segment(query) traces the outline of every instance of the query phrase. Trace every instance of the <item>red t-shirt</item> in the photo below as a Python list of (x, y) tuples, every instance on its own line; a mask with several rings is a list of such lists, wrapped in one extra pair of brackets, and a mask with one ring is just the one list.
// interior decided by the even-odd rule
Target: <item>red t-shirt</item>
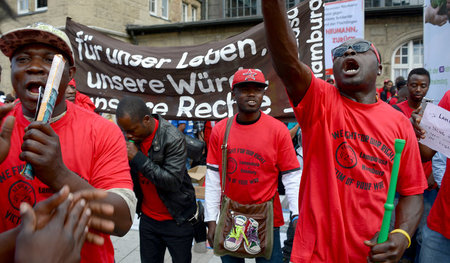
[(407, 118), (410, 118), (412, 114), (412, 112), (416, 109), (411, 108), (409, 105), (407, 100), (406, 100), (402, 102), (395, 105), (399, 107)]
[(373, 104), (361, 104), (340, 95), (338, 89), (322, 80), (313, 77), (311, 84), (304, 98), (293, 110), (302, 130), (304, 157), (304, 165), (299, 196), (299, 215), (291, 258), (292, 262), (337, 262), (342, 263), (365, 262), (370, 249), (363, 244), (364, 240), (369, 240), (380, 230), (389, 184), (394, 155), (394, 138), (405, 139), (406, 143), (401, 160), (397, 186), (397, 191), (402, 195), (411, 195), (422, 194), (427, 185), (421, 166), (420, 156), (416, 137), (409, 121), (399, 112), (381, 100)]
[(94, 111), (96, 108), (94, 104), (90, 99), (89, 97), (77, 91), (76, 93), (75, 100), (75, 104), (79, 106), (89, 110)]
[(392, 96), (389, 102), (390, 105), (394, 105), (397, 104), (398, 98), (399, 97), (395, 96), (393, 98)]
[[(281, 206), (277, 189), (278, 185), (278, 175), (295, 170), (300, 169), (287, 127), (281, 122), (272, 117), (261, 112), (261, 117), (257, 122), (247, 125), (242, 125), (233, 120), (227, 143), (228, 147), (228, 158), (227, 181), (225, 185), (225, 194), (232, 199), (243, 204), (253, 204), (262, 203), (268, 201), (274, 197), (274, 226), (277, 227), (284, 225), (284, 221)], [(222, 166), (222, 155), (221, 148), (225, 131), (227, 118), (216, 124), (212, 130), (208, 152), (207, 163), (219, 166), (219, 174), (221, 174)]]
[[(66, 166), (96, 188), (102, 189), (125, 188), (132, 190), (132, 184), (127, 157), (127, 150), (123, 134), (117, 126), (98, 115), (85, 110), (79, 110), (72, 102), (67, 102), (67, 112), (62, 118), (50, 125), (59, 137), (61, 148), (62, 157)], [(37, 203), (51, 196), (54, 192), (37, 178), (31, 181), (27, 180), (19, 174), (25, 163), (19, 159), (25, 128), (30, 124), (23, 115), (21, 103), (18, 103), (10, 114), (16, 117), (14, 128), (11, 139), (11, 146), (8, 157), (0, 165), (0, 198), (1, 202), (0, 209), (0, 233), (20, 225), (20, 216), (19, 207), (21, 202), (28, 202), (33, 206)], [(81, 254), (82, 262), (114, 262), (114, 249), (108, 235), (104, 235), (105, 243), (102, 247), (86, 242), (83, 247)]]
[[(440, 233), (448, 239), (450, 239), (450, 162), (448, 158), (447, 159), (446, 170), (441, 183), (441, 187), (439, 191), (435, 201), (430, 211), (427, 221), (427, 226), (431, 229), (435, 231)], [(441, 100), (439, 106), (449, 111), (450, 111), (450, 91), (447, 91)]]
[(215, 126), (216, 122), (217, 121), (207, 121), (205, 122), (204, 133), (204, 140), (207, 148), (208, 146), (209, 148), (209, 142), (212, 129)]
[[(397, 105), (408, 119), (411, 118), (412, 112), (416, 109), (411, 108), (409, 105), (407, 100), (397, 104)], [(424, 172), (427, 179), (432, 173), (432, 163), (433, 162), (430, 161), (422, 163)]]
[[(155, 186), (150, 180), (146, 178), (139, 172), (140, 184), (143, 194), (142, 208), (142, 212), (146, 215), (158, 221), (171, 220), (173, 219), (168, 210), (160, 198), (158, 194)], [(152, 144), (157, 128), (158, 130), (159, 121), (155, 118), (155, 128), (152, 132), (141, 144), (141, 150), (148, 158), (148, 152)]]

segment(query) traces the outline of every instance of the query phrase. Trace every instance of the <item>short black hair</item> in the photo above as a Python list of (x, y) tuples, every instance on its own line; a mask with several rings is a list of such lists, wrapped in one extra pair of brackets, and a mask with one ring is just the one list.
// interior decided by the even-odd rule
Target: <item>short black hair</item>
[(129, 115), (132, 121), (138, 122), (142, 122), (144, 118), (146, 115), (151, 116), (150, 110), (146, 105), (146, 104), (143, 99), (139, 97), (131, 96), (126, 96), (120, 101), (116, 110), (116, 118), (118, 119), (124, 117), (125, 115)]
[(408, 75), (407, 81), (408, 83), (412, 75), (426, 75), (428, 77), (429, 81), (431, 80), (429, 72), (424, 68), (415, 68), (410, 71)]

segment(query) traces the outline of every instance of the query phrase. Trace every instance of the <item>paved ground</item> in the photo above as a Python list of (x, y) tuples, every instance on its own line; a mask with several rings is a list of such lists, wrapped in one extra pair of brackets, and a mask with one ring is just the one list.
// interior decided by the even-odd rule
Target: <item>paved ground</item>
[[(116, 263), (139, 263), (140, 261), (139, 251), (140, 247), (139, 245), (138, 220), (135, 220), (131, 230), (130, 230), (128, 234), (121, 238), (117, 237), (111, 237), (112, 242), (115, 249), (115, 259)], [(207, 253), (197, 253), (192, 250), (192, 263), (221, 263), (220, 257), (214, 256), (212, 249), (207, 249)], [(280, 230), (282, 244), (286, 237), (286, 233), (288, 221)], [(171, 263), (172, 261), (168, 251), (166, 251), (164, 263)], [(284, 212), (285, 223), (289, 217), (289, 212)], [(256, 262), (253, 260), (246, 260), (246, 262)]]

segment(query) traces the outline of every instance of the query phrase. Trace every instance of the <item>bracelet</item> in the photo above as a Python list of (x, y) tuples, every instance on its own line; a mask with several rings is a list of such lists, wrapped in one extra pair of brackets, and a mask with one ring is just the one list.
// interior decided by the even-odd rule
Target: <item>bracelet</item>
[(390, 234), (396, 233), (400, 233), (404, 235), (407, 239), (408, 240), (408, 244), (407, 248), (409, 248), (411, 244), (411, 240), (410, 236), (405, 230), (401, 229), (395, 229), (389, 233), (392, 233)]
[(291, 222), (293, 222), (298, 219), (298, 215), (294, 216), (291, 220)]

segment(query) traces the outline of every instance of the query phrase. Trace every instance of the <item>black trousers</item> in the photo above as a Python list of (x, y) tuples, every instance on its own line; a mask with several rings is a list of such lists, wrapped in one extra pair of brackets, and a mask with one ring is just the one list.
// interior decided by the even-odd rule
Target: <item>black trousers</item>
[(192, 258), (191, 251), (194, 231), (193, 226), (189, 223), (184, 223), (178, 226), (174, 220), (160, 221), (155, 220), (143, 214), (141, 215), (139, 228), (140, 244), (140, 255), (142, 263), (164, 263), (164, 254), (167, 247), (174, 263), (190, 263)]

